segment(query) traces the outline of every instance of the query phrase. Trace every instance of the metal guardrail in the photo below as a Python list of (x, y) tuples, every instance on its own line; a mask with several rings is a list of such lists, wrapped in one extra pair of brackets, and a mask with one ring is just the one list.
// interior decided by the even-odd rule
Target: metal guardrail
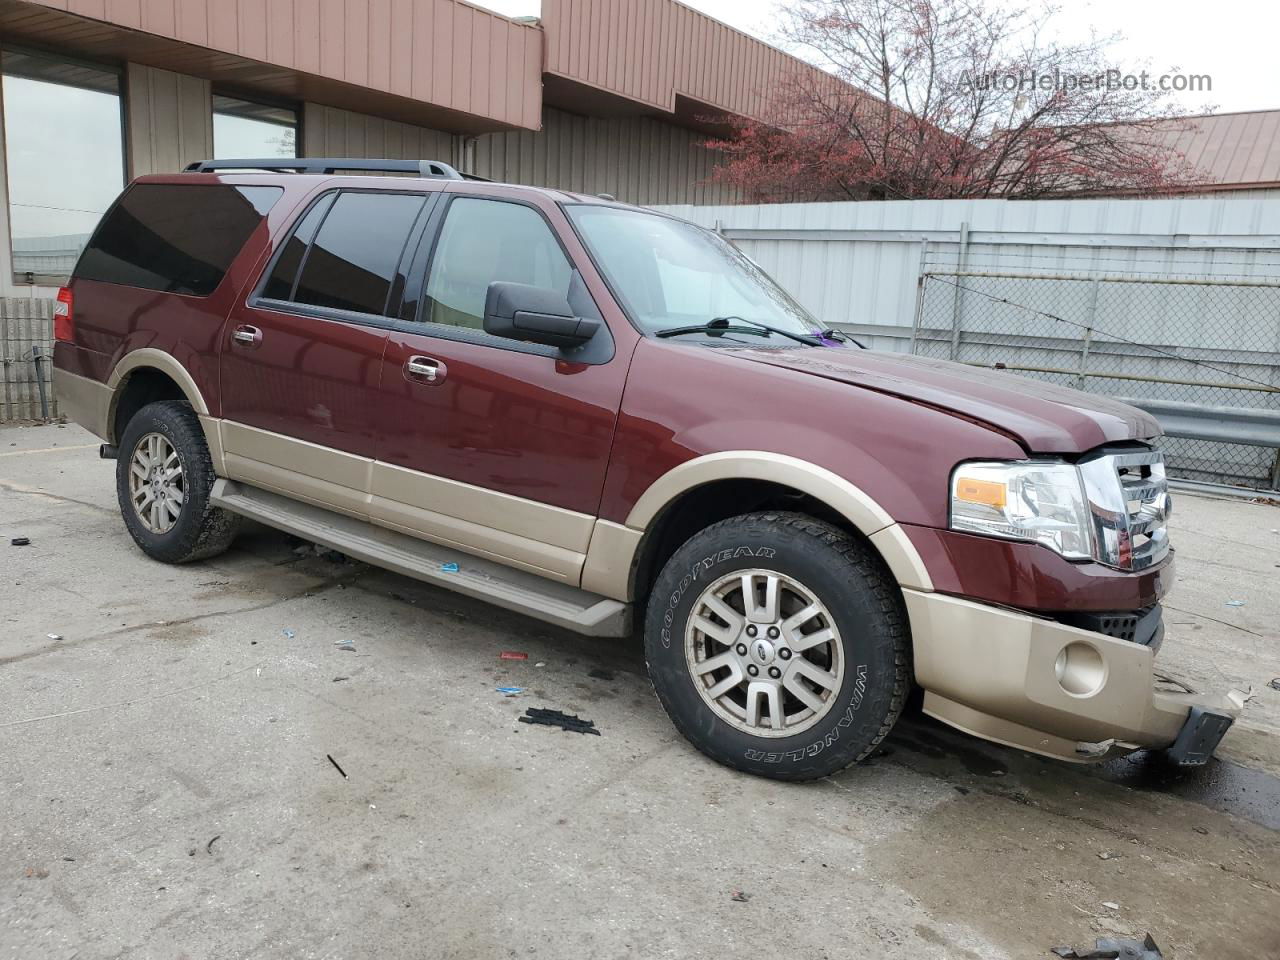
[(1139, 408), (1155, 416), (1169, 437), (1241, 444), (1265, 447), (1280, 447), (1280, 411), (1226, 406), (1208, 406), (1188, 402), (1119, 396), (1115, 399)]

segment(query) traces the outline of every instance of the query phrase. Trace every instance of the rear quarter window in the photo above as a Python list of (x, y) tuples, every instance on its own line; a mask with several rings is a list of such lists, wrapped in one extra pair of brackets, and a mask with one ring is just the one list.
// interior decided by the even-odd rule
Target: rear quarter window
[(214, 184), (164, 184), (142, 183), (131, 186), (105, 216), (76, 266), (73, 277), (160, 291), (205, 297), (214, 292), (242, 247), (283, 192), (281, 187)]

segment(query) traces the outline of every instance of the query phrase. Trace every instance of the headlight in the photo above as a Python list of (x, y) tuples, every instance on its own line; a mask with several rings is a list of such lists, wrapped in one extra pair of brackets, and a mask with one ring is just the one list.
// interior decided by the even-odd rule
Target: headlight
[(1067, 558), (1089, 560), (1093, 555), (1090, 533), (1089, 512), (1079, 471), (1075, 465), (1059, 461), (1025, 461), (1021, 462), (979, 462), (960, 464), (953, 473), (951, 488), (951, 529), (1016, 540), (1034, 541), (1049, 547)]

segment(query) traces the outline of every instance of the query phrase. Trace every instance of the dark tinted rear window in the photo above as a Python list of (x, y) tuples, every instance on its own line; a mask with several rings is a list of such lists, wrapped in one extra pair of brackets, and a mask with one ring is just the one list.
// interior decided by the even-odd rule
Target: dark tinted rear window
[(76, 266), (76, 277), (175, 293), (208, 296), (217, 287), (241, 248), (283, 191), (280, 187), (146, 183), (133, 185), (106, 215)]
[(377, 315), (384, 313), (389, 291), (411, 229), (425, 202), (423, 195), (342, 192), (329, 210), (306, 256), (292, 299), (297, 303)]

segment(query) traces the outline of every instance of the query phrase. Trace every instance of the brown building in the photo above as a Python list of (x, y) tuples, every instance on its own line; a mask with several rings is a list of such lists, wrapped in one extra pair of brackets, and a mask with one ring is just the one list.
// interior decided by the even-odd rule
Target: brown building
[(701, 146), (717, 115), (760, 116), (767, 93), (787, 70), (813, 68), (673, 0), (544, 0), (541, 20), (514, 20), (453, 0), (0, 0), (0, 50), (3, 72), (0, 137), (0, 296), (41, 294), (67, 274), (96, 219), (129, 178), (211, 157), (295, 155), (439, 159), (484, 177), (613, 195), (636, 203), (696, 203), (729, 200), (724, 189), (706, 183), (716, 158)]

